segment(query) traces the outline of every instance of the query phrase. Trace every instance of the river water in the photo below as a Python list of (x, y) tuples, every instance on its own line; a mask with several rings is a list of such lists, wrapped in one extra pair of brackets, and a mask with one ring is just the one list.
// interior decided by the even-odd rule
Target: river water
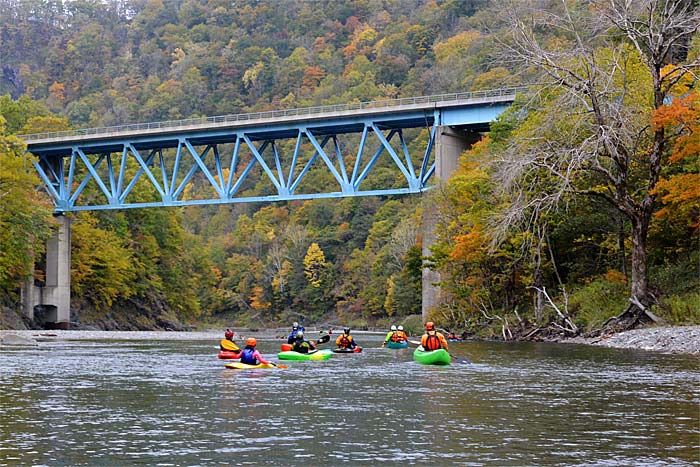
[[(378, 336), (357, 336), (366, 351), (353, 355), (335, 355), (331, 360), (316, 362), (282, 362), (290, 368), (246, 371), (224, 369), (224, 362), (217, 359), (218, 341), (48, 341), (33, 349), (0, 350), (0, 465), (76, 466), (81, 465), (377, 465), (549, 466), (671, 466), (700, 465), (700, 361), (695, 357), (571, 345), (542, 344), (462, 343), (450, 345), (451, 354), (468, 356), (475, 364), (454, 364), (448, 367), (422, 366), (412, 361), (412, 350), (381, 350)], [(280, 341), (259, 340), (259, 350), (274, 357)]]

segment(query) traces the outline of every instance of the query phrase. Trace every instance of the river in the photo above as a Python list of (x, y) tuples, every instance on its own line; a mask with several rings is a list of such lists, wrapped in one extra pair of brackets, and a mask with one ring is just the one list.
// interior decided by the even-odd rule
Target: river
[[(436, 367), (422, 366), (412, 361), (412, 351), (380, 349), (380, 336), (356, 336), (365, 352), (318, 362), (284, 362), (290, 368), (246, 371), (224, 369), (224, 362), (216, 358), (218, 341), (45, 341), (36, 349), (0, 349), (0, 465), (90, 466), (143, 465), (379, 465), (548, 466), (700, 466), (700, 360), (696, 357), (571, 345), (468, 342), (450, 345), (451, 354), (467, 356), (476, 363)], [(258, 348), (267, 356), (274, 356), (280, 341), (259, 340)]]

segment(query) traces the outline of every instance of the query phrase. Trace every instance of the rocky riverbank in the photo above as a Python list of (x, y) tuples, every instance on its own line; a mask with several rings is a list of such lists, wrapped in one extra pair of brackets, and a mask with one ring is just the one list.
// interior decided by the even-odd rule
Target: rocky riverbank
[[(674, 326), (670, 327), (652, 327), (627, 331), (595, 338), (584, 338), (580, 337), (559, 341), (565, 343), (586, 344), (596, 346), (623, 348), (672, 353), (700, 355), (700, 326)], [(48, 340), (184, 340), (204, 340), (217, 341), (222, 338), (222, 330), (187, 332), (147, 331), (80, 331), (76, 330), (64, 331), (56, 330), (48, 331), (26, 330), (0, 330), (0, 346), (18, 346), (23, 341), (28, 345), (35, 345), (37, 341)], [(245, 330), (237, 332), (235, 338), (239, 340), (253, 333), (257, 338), (271, 339), (286, 335), (287, 329), (273, 329), (251, 333)]]
[(667, 353), (700, 355), (700, 326), (672, 326), (668, 327), (651, 327), (626, 331), (594, 338), (585, 338), (579, 337), (561, 341), (568, 343), (578, 343), (608, 347), (645, 350)]

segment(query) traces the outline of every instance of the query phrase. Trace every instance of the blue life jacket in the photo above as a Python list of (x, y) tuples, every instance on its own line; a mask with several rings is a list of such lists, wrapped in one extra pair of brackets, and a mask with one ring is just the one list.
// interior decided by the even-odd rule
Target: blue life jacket
[(255, 347), (245, 347), (242, 352), (240, 360), (242, 364), (243, 363), (251, 365), (256, 365), (259, 363), (256, 357), (252, 357), (255, 351)]

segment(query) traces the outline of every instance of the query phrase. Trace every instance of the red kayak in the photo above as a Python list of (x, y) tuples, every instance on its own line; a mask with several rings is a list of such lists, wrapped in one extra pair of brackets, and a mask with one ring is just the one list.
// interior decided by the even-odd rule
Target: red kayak
[(332, 349), (333, 354), (334, 353), (357, 353), (362, 352), (362, 348), (359, 346), (357, 346), (353, 349), (344, 348), (340, 348)]
[(220, 359), (238, 359), (242, 356), (240, 351), (237, 352), (225, 350), (223, 350), (219, 352), (218, 357)]

